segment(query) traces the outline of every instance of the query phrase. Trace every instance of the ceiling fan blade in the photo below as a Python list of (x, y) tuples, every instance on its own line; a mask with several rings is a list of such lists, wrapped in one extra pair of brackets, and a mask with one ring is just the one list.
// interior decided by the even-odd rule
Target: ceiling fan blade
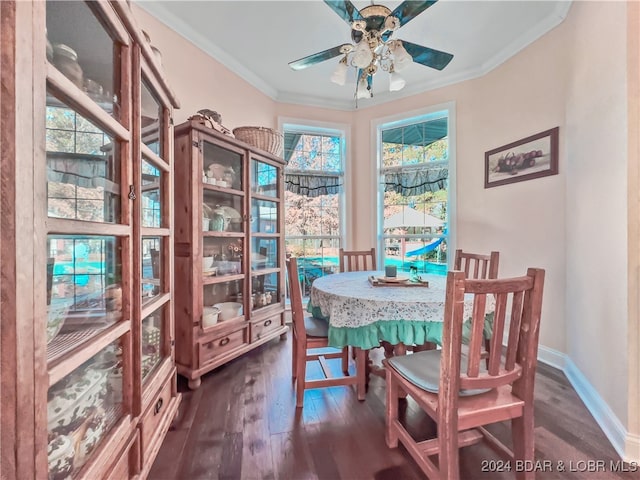
[(453, 55), (448, 53), (436, 50), (431, 48), (418, 45), (407, 41), (401, 40), (404, 47), (411, 56), (415, 62), (439, 70), (444, 69), (452, 59)]
[(300, 70), (332, 58), (350, 51), (352, 47), (350, 44), (344, 44), (302, 58), (288, 63), (288, 65), (294, 70)]
[(351, 25), (354, 20), (358, 20), (363, 19), (358, 9), (352, 4), (350, 0), (324, 0), (327, 5), (333, 10), (350, 25)]
[(438, 0), (426, 0), (420, 1), (410, 0), (406, 0), (398, 6), (389, 16), (392, 16), (398, 18), (400, 22), (400, 27), (407, 23), (425, 10), (433, 5)]

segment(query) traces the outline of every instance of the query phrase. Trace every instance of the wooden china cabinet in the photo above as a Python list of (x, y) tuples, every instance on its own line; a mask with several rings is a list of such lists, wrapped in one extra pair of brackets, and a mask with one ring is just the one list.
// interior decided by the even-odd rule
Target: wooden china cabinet
[(176, 361), (178, 372), (188, 379), (190, 389), (198, 388), (203, 374), (276, 337), (285, 338), (288, 328), (284, 322), (284, 210), (283, 159), (216, 131), (193, 119), (175, 127), (175, 150), (176, 172), (175, 182), (176, 300)]
[(0, 1), (1, 31), (1, 126), (0, 197), (1, 385), (1, 477), (20, 479), (145, 479), (179, 404), (174, 356), (173, 237), (173, 148), (172, 109), (179, 105), (165, 78), (161, 65), (135, 21), (127, 2), (33, 1)]

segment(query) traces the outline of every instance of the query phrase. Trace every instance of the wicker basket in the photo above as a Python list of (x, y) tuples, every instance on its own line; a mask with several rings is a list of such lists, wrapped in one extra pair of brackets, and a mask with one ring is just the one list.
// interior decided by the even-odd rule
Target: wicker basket
[(267, 127), (244, 126), (233, 129), (233, 133), (236, 138), (251, 145), (266, 151), (277, 156), (282, 156), (284, 137), (282, 133)]

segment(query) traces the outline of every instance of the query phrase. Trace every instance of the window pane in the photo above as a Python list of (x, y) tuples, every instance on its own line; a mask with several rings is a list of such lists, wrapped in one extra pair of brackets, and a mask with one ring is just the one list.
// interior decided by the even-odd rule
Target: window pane
[[(433, 120), (382, 130), (382, 154), (381, 183), (393, 180), (394, 187), (402, 187), (393, 192), (388, 185), (383, 195), (383, 247), (385, 264), (396, 265), (400, 271), (408, 271), (410, 266), (416, 266), (420, 272), (445, 274), (447, 263), (446, 243), (448, 218), (447, 207), (448, 196), (446, 171), (448, 158), (448, 119), (444, 117)], [(439, 176), (443, 168), (445, 173)], [(438, 190), (442, 185), (446, 187)]]
[(292, 151), (291, 158), (285, 170), (285, 175), (289, 175), (285, 197), (285, 212), (286, 254), (299, 257), (298, 264), (309, 280), (337, 270), (337, 255), (341, 239), (341, 210), (343, 174), (343, 138), (338, 135), (315, 133), (297, 133), (285, 131), (285, 143)]

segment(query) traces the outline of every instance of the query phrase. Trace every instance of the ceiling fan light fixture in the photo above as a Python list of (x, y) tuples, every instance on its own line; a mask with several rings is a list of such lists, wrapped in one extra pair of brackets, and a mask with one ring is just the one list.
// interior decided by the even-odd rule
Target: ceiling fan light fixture
[(347, 60), (346, 54), (338, 64), (331, 77), (331, 82), (341, 86), (345, 86), (348, 69)]
[(405, 79), (401, 76), (392, 68), (390, 72), (389, 83), (389, 91), (393, 92), (398, 91), (404, 88), (406, 84)]
[(370, 98), (372, 95), (368, 84), (366, 75), (361, 75), (360, 79), (357, 84), (356, 93), (356, 98), (361, 99)]
[(367, 67), (372, 61), (374, 57), (373, 53), (370, 48), (368, 42), (363, 38), (358, 44), (355, 49), (353, 55), (352, 59), (352, 63), (357, 67), (362, 69)]
[(394, 59), (393, 61), (395, 70), (399, 72), (404, 69), (413, 62), (413, 59), (406, 50), (401, 42), (396, 40), (392, 42), (390, 48), (393, 54)]

